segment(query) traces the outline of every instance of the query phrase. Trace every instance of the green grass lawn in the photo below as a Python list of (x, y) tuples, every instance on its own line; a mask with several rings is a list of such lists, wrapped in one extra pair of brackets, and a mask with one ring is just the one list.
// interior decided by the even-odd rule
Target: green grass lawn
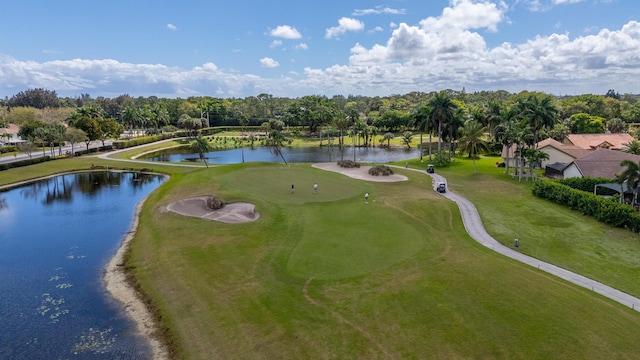
[[(637, 312), (531, 268), (505, 258), (473, 242), (464, 231), (456, 206), (430, 190), (431, 179), (422, 174), (408, 174), (410, 181), (398, 183), (370, 183), (311, 168), (308, 164), (245, 164), (198, 170), (169, 182), (151, 196), (142, 214), (142, 224), (126, 263), (157, 306), (179, 357), (191, 359), (222, 358), (517, 358), (523, 359), (635, 357), (636, 351), (634, 330), (640, 323)], [(262, 215), (258, 221), (245, 224), (222, 224), (168, 213), (162, 209), (173, 200), (205, 194), (217, 194), (227, 201), (251, 201)], [(369, 204), (365, 206), (362, 194), (371, 193)], [(320, 185), (318, 195), (312, 192), (313, 181)], [(295, 194), (290, 193), (290, 183), (296, 183)]]
[[(429, 176), (399, 169), (410, 181), (395, 183), (374, 183), (351, 179), (335, 173), (314, 169), (308, 164), (243, 164), (198, 169), (144, 164), (139, 167), (172, 174), (172, 178), (150, 195), (141, 214), (141, 223), (125, 264), (147, 295), (178, 358), (193, 359), (227, 358), (432, 359), (482, 358), (487, 359), (587, 359), (637, 358), (636, 331), (640, 325), (640, 314), (624, 306), (498, 254), (476, 243), (466, 234), (456, 205), (433, 192)], [(613, 229), (530, 195), (530, 184), (515, 181), (493, 166), (495, 159), (486, 158), (477, 163), (479, 174), (473, 174), (471, 161), (457, 159), (452, 167), (435, 170), (448, 178), (450, 188), (475, 202), (490, 233), (506, 244), (512, 244), (514, 236), (521, 237), (521, 251), (565, 267), (579, 267), (610, 285), (618, 281), (632, 288), (639, 286), (632, 271), (639, 238), (620, 229)], [(250, 201), (262, 215), (256, 222), (242, 224), (226, 224), (181, 216), (164, 210), (172, 201), (212, 193), (227, 201)], [(0, 172), (0, 184), (72, 168), (88, 168), (90, 164), (116, 166), (117, 162), (90, 158), (59, 161)], [(411, 161), (408, 165), (423, 169), (426, 161)], [(369, 205), (364, 204), (363, 193), (370, 192)], [(320, 184), (318, 194), (313, 194), (313, 182)], [(291, 195), (290, 183), (296, 184), (296, 192)], [(129, 169), (137, 164), (121, 163)]]
[(473, 173), (471, 160), (457, 158), (451, 167), (436, 170), (448, 179), (450, 189), (466, 197), (475, 204), (489, 233), (504, 245), (512, 246), (515, 238), (519, 239), (520, 245), (518, 251), (570, 270), (599, 281), (640, 298), (640, 236), (624, 229), (613, 228), (565, 207), (531, 195), (531, 181), (518, 181), (503, 173), (505, 169), (495, 167), (496, 158), (486, 157), (477, 162), (478, 174)]

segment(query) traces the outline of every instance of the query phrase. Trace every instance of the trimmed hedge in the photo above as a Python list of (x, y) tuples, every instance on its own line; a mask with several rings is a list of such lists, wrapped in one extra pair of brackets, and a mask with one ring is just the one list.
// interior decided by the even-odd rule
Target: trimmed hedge
[(113, 149), (123, 149), (132, 147), (151, 143), (167, 139), (170, 139), (184, 134), (174, 133), (169, 134), (163, 134), (151, 136), (146, 136), (129, 140), (113, 141)]
[(7, 146), (0, 147), (0, 153), (4, 153), (17, 152), (17, 148), (15, 146), (11, 145)]
[(598, 220), (605, 223), (616, 227), (625, 228), (635, 232), (640, 231), (640, 214), (630, 206), (618, 203), (609, 199), (595, 195), (591, 192), (587, 192), (575, 189), (568, 186), (552, 180), (540, 179), (533, 184), (532, 191), (534, 195), (539, 197), (544, 198), (578, 211), (585, 215), (593, 217)]
[(40, 163), (52, 160), (53, 159), (49, 156), (43, 156), (45, 157), (40, 157), (5, 163), (0, 164), (0, 171), (8, 170), (8, 169), (21, 167)]
[[(605, 178), (597, 178), (583, 177), (581, 178), (575, 177), (571, 178), (556, 180), (560, 183), (568, 186), (572, 188), (587, 192), (592, 192), (593, 194), (596, 185), (601, 184), (612, 183), (613, 180)], [(599, 189), (599, 193), (605, 195), (612, 195), (619, 193), (615, 191), (610, 189), (603, 188)]]

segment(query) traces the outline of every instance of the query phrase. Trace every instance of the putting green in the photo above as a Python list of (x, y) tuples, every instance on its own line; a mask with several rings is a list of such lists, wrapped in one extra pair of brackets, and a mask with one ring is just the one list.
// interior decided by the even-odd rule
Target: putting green
[[(282, 208), (292, 219), (277, 234), (292, 248), (288, 255), (287, 270), (291, 275), (302, 278), (334, 279), (358, 276), (381, 270), (412, 256), (424, 247), (426, 235), (413, 220), (409, 220), (403, 212), (384, 205), (382, 199), (371, 198), (368, 204), (364, 204), (364, 192), (372, 192), (379, 196), (386, 189), (406, 185), (377, 183), (351, 179), (340, 174), (316, 169), (304, 164), (295, 164), (290, 167), (285, 165), (270, 165), (249, 167), (223, 175), (224, 182), (235, 189), (267, 201), (271, 209)], [(270, 211), (265, 211), (261, 221), (278, 221), (269, 218)], [(319, 183), (318, 193), (313, 192), (313, 183)], [(296, 185), (294, 193), (290, 192), (292, 183)]]
[(322, 279), (336, 279), (363, 275), (383, 269), (413, 256), (425, 246), (425, 234), (423, 234), (398, 211), (372, 201), (367, 205), (359, 198), (349, 203), (343, 203), (333, 206), (318, 206), (306, 212), (305, 228), (297, 245), (290, 255), (287, 266), (288, 272), (296, 277)]
[[(294, 164), (293, 166), (268, 164), (263, 167), (250, 167), (227, 174), (225, 181), (237, 190), (249, 193), (262, 192), (258, 195), (271, 202), (300, 204), (310, 202), (316, 202), (337, 201), (364, 194), (363, 188), (352, 182), (345, 181), (345, 176), (313, 168), (309, 165)], [(319, 184), (318, 192), (314, 194), (313, 183)], [(291, 193), (291, 184), (295, 184), (295, 192)]]

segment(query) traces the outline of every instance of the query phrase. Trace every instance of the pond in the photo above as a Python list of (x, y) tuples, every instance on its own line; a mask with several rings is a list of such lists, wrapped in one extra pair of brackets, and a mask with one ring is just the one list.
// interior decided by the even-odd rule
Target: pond
[[(282, 154), (287, 162), (333, 162), (343, 159), (366, 163), (381, 163), (406, 160), (420, 157), (420, 149), (413, 147), (409, 149), (405, 147), (401, 148), (377, 148), (365, 147), (345, 148), (342, 153), (338, 147), (286, 147), (282, 149)], [(272, 151), (267, 147), (247, 147), (225, 150), (219, 150), (206, 153), (207, 162), (214, 164), (229, 164), (242, 163), (243, 156), (245, 162), (283, 162), (282, 157)], [(186, 161), (199, 161), (198, 154), (191, 151), (186, 147), (168, 149), (143, 155), (140, 159), (155, 161), (179, 162)]]
[(121, 305), (106, 292), (102, 279), (104, 268), (119, 246), (132, 223), (136, 204), (164, 181), (162, 176), (102, 171), (62, 175), (21, 186), (0, 193), (0, 293), (2, 297), (0, 309), (0, 359), (147, 359), (151, 353), (146, 340), (137, 334), (135, 326), (125, 315)]

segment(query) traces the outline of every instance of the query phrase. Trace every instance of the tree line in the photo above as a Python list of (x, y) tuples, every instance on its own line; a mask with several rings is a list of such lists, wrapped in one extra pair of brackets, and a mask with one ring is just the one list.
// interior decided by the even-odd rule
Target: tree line
[[(560, 97), (538, 92), (511, 93), (504, 91), (488, 91), (469, 93), (451, 90), (425, 93), (419, 92), (382, 97), (348, 96), (337, 95), (332, 97), (313, 95), (296, 98), (283, 98), (264, 93), (243, 98), (218, 98), (207, 96), (182, 98), (134, 97), (124, 94), (112, 99), (103, 97), (92, 98), (88, 93), (75, 98), (58, 97), (55, 91), (40, 89), (30, 89), (0, 101), (0, 127), (12, 123), (20, 126), (22, 138), (49, 144), (65, 141), (73, 143), (96, 141), (139, 133), (152, 134), (181, 129), (197, 132), (201, 128), (220, 126), (259, 126), (268, 131), (290, 127), (303, 128), (310, 134), (324, 133), (337, 139), (344, 146), (344, 136), (350, 135), (359, 142), (353, 146), (375, 146), (372, 141), (374, 135), (383, 135), (380, 145), (399, 132), (406, 138), (414, 131), (418, 132), (429, 137), (429, 146), (437, 146), (437, 151), (452, 150), (452, 145), (462, 139), (461, 145), (470, 156), (486, 147), (493, 150), (518, 143), (522, 149), (529, 148), (543, 138), (550, 137), (562, 141), (570, 133), (633, 132), (633, 124), (640, 123), (640, 96), (628, 94), (621, 95), (609, 89), (604, 96), (590, 94)], [(433, 137), (437, 138), (437, 144), (433, 144)]]

